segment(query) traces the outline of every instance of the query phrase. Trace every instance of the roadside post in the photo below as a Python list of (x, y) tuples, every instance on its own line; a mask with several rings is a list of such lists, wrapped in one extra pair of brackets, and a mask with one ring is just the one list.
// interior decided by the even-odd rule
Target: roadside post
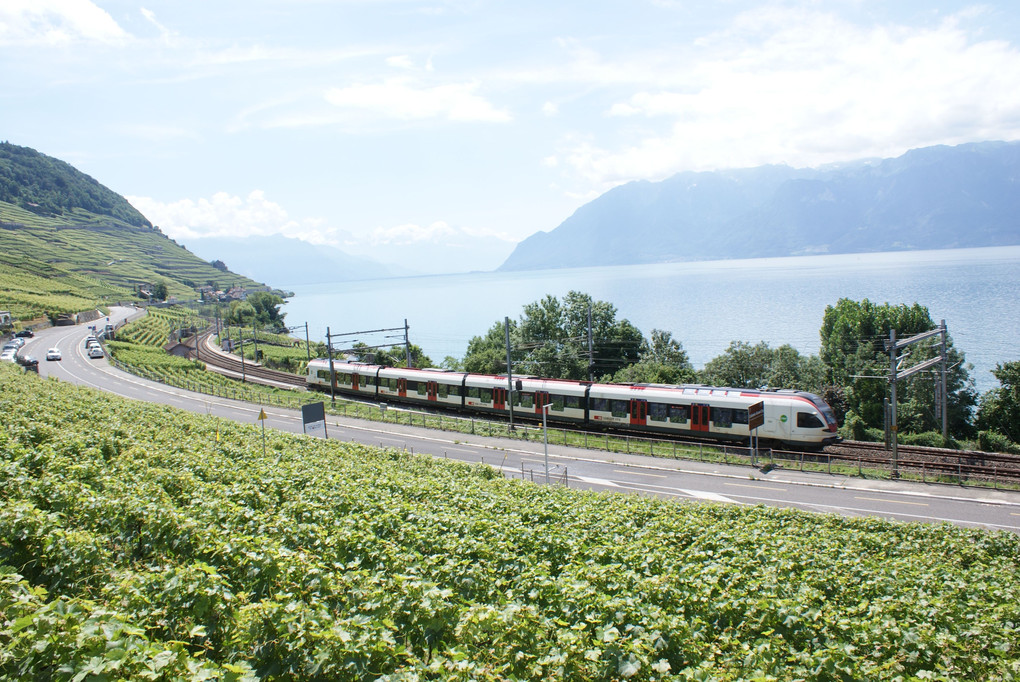
[(752, 466), (756, 466), (758, 451), (758, 438), (757, 429), (764, 424), (764, 402), (760, 401), (748, 407), (748, 425), (751, 436), (751, 442)]
[(265, 422), (267, 418), (264, 408), (260, 408), (260, 412), (256, 420), (261, 422), (262, 437), (263, 447), (263, 455), (265, 459), (266, 453), (266, 443), (265, 426)]

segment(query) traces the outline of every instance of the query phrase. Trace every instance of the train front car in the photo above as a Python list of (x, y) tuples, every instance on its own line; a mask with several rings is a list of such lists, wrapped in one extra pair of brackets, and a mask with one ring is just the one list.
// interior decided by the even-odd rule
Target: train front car
[(614, 385), (596, 384), (591, 387), (589, 394), (589, 423), (609, 428), (669, 434), (682, 438), (748, 442), (751, 434), (749, 427), (749, 407), (763, 402), (765, 423), (756, 431), (759, 438), (779, 446), (814, 449), (837, 440), (836, 421), (830, 408), (816, 395), (794, 391), (764, 391), (691, 385), (679, 386), (657, 385)]

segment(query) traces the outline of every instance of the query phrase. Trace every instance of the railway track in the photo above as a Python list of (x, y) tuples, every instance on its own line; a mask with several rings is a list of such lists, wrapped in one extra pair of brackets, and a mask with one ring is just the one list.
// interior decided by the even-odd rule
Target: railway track
[(903, 445), (897, 445), (897, 455), (894, 461), (891, 449), (886, 449), (885, 443), (877, 443), (854, 441), (845, 441), (835, 445), (826, 446), (823, 450), (825, 455), (860, 464), (904, 471), (920, 472), (923, 477), (929, 474), (933, 476), (944, 475), (958, 478), (1020, 481), (1020, 456), (1000, 453)]
[(208, 369), (256, 383), (273, 386), (289, 388), (306, 388), (306, 381), (304, 376), (267, 368), (259, 364), (247, 360), (242, 363), (239, 357), (224, 352), (206, 342), (211, 335), (211, 331), (203, 331), (194, 337), (199, 348), (197, 352), (198, 358), (205, 363)]

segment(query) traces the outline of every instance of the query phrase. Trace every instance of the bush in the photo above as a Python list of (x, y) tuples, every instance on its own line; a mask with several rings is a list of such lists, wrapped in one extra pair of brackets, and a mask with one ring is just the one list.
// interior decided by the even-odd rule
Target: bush
[(994, 431), (981, 431), (978, 436), (978, 448), (983, 451), (990, 452), (1000, 452), (1005, 453), (1020, 454), (1020, 447), (1005, 436)]
[(901, 434), (899, 440), (901, 444), (937, 448), (942, 448), (959, 449), (959, 444), (951, 438), (943, 439), (941, 432), (932, 431), (913, 434)]

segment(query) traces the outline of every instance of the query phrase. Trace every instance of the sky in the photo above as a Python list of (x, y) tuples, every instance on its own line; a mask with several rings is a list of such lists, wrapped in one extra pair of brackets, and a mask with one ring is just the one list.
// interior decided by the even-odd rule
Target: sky
[(791, 0), (772, 2), (667, 0), (503, 1), (471, 0), (0, 0), (0, 139), (62, 159), (124, 196), (167, 235), (192, 249), (204, 237), (282, 234), (421, 273), (494, 269), (527, 235), (552, 230), (581, 206), (617, 185), (636, 180), (661, 180), (677, 172), (781, 164), (804, 168), (865, 158), (891, 157), (921, 146), (1020, 138), (1020, 2), (977, 3), (936, 0)]

